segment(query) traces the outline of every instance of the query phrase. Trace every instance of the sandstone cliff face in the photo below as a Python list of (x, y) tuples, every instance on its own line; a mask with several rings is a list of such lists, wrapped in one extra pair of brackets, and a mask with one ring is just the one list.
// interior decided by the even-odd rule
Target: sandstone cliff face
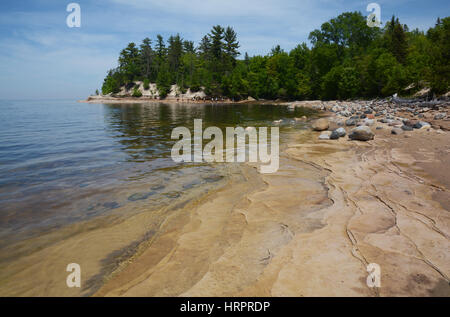
[[(173, 99), (182, 98), (187, 99), (198, 98), (203, 99), (201, 98), (207, 97), (202, 88), (199, 92), (192, 92), (189, 87), (184, 94), (178, 85), (171, 85), (170, 91), (166, 97), (166, 99)], [(142, 93), (142, 97), (147, 98), (152, 98), (159, 99), (160, 95), (155, 83), (149, 83), (149, 89), (144, 89), (144, 84), (140, 81), (136, 81), (134, 85), (138, 86), (138, 90)], [(120, 92), (116, 96), (131, 96), (133, 89), (128, 90), (124, 87), (122, 87)]]

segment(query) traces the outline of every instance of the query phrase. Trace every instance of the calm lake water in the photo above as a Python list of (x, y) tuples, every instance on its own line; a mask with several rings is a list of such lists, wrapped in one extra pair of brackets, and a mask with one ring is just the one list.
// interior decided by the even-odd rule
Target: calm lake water
[(274, 120), (283, 119), (280, 130), (303, 128), (303, 123), (296, 123), (291, 118), (312, 115), (310, 111), (298, 108), (291, 110), (281, 106), (263, 105), (215, 105), (131, 104), (123, 105), (87, 104), (70, 101), (0, 101), (0, 248), (8, 243), (16, 242), (71, 223), (89, 219), (112, 211), (126, 204), (143, 201), (149, 204), (164, 204), (199, 186), (210, 186), (227, 176), (222, 164), (200, 164), (174, 163), (170, 156), (170, 149), (176, 141), (170, 139), (172, 129), (179, 126), (189, 127), (192, 132), (194, 119), (203, 119), (203, 128), (210, 126), (224, 127), (229, 126), (272, 126)]

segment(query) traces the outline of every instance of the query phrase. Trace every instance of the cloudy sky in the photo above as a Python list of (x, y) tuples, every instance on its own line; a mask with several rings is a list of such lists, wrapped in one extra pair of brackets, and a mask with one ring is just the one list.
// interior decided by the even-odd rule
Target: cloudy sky
[[(425, 30), (434, 25), (436, 18), (450, 16), (450, 0), (374, 0), (368, 1), (346, 0), (93, 0), (6, 0), (0, 2), (0, 99), (11, 99), (84, 98), (100, 87), (107, 70), (117, 66), (117, 58), (120, 50), (132, 41), (138, 43), (146, 36), (153, 38), (159, 33), (166, 38), (171, 34), (179, 33), (183, 38), (197, 42), (210, 30), (212, 25), (233, 26), (238, 34), (242, 53), (247, 52), (251, 55), (265, 54), (278, 43), (287, 51), (299, 43), (306, 42), (309, 32), (317, 28), (324, 22), (346, 11), (361, 11), (365, 16), (367, 4), (375, 1), (381, 6), (382, 22), (394, 14), (410, 27)], [(69, 28), (66, 24), (67, 15), (66, 8), (70, 2), (77, 2), (81, 8), (81, 28)]]

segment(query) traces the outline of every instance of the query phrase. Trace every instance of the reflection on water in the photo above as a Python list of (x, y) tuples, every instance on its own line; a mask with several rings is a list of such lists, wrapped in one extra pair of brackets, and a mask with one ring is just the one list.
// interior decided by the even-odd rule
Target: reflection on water
[(203, 119), (204, 128), (211, 126), (225, 127), (230, 126), (272, 126), (274, 120), (283, 119), (281, 127), (303, 126), (289, 119), (312, 114), (308, 110), (297, 108), (291, 112), (286, 107), (266, 105), (175, 105), (171, 104), (97, 105), (76, 103), (69, 101), (1, 101), (0, 156), (0, 247), (13, 241), (17, 241), (66, 224), (84, 220), (117, 210), (128, 204), (144, 203), (149, 206), (163, 205), (201, 187), (207, 190), (224, 179), (229, 171), (224, 164), (211, 165), (173, 162), (170, 156), (170, 149), (176, 141), (170, 139), (173, 127), (184, 126), (193, 129), (193, 119)]

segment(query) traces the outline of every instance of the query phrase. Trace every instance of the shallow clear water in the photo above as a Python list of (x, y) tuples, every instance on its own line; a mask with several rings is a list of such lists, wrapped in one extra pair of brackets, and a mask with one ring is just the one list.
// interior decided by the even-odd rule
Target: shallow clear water
[(26, 238), (65, 224), (83, 220), (110, 212), (124, 205), (138, 201), (146, 201), (150, 204), (163, 204), (202, 184), (207, 187), (226, 176), (219, 165), (174, 163), (170, 156), (171, 147), (177, 141), (170, 139), (172, 129), (179, 126), (186, 126), (192, 130), (194, 119), (203, 119), (203, 127), (271, 126), (274, 120), (285, 119), (281, 125), (303, 127), (289, 119), (312, 114), (304, 109), (289, 110), (285, 107), (269, 105), (214, 105), (132, 104), (122, 105), (88, 104), (65, 100), (47, 101), (0, 101), (0, 235), (1, 245)]

